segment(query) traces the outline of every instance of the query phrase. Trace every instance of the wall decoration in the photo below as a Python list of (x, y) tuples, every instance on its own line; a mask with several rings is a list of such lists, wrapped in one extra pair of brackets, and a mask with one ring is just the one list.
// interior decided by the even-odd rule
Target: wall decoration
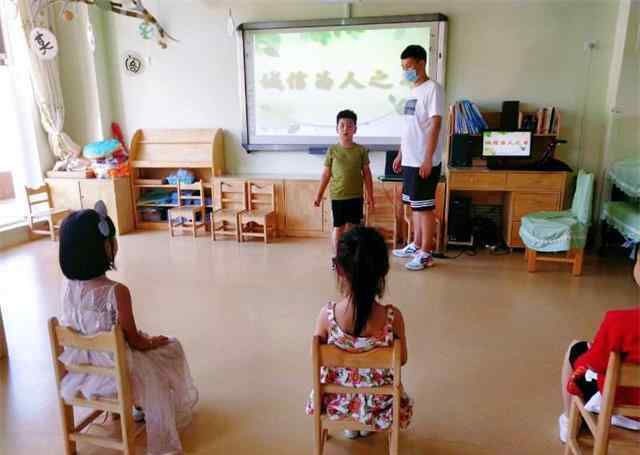
[(141, 0), (128, 0), (120, 2), (107, 0), (32, 0), (32, 4), (36, 6), (34, 17), (40, 12), (41, 8), (50, 6), (56, 3), (63, 2), (62, 15), (66, 21), (73, 20), (74, 16), (72, 12), (67, 8), (70, 3), (84, 3), (91, 6), (95, 6), (107, 11), (122, 15), (139, 19), (143, 21), (140, 27), (141, 36), (145, 39), (151, 39), (153, 32), (157, 32), (157, 41), (159, 46), (164, 49), (168, 44), (168, 40), (178, 41), (170, 35), (169, 35), (155, 17), (144, 6)]
[(42, 60), (53, 60), (58, 54), (58, 43), (56, 37), (49, 29), (41, 27), (36, 27), (31, 30), (29, 37), (29, 43), (31, 48), (38, 57)]
[(144, 62), (142, 57), (137, 53), (133, 51), (129, 51), (124, 54), (123, 59), (123, 64), (125, 72), (129, 75), (134, 76), (140, 75), (144, 70)]

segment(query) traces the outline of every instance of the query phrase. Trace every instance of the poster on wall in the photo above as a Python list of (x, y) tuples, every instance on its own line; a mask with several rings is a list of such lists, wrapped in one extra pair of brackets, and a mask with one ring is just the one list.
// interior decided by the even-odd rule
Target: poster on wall
[(58, 44), (56, 36), (48, 29), (40, 27), (37, 27), (32, 29), (29, 40), (30, 47), (38, 56), (42, 60), (53, 60), (58, 54)]
[(123, 59), (123, 64), (125, 73), (131, 76), (135, 76), (139, 75), (144, 72), (144, 66), (143, 59), (137, 52), (129, 51), (124, 54)]

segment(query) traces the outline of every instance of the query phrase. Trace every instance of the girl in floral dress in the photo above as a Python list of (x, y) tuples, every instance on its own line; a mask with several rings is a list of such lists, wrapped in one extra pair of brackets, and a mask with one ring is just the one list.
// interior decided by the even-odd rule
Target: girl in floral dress
[[(85, 335), (90, 335), (111, 330), (114, 324), (120, 324), (127, 344), (127, 358), (134, 402), (143, 408), (147, 435), (147, 454), (152, 455), (174, 455), (183, 453), (178, 430), (189, 424), (192, 418), (192, 410), (198, 399), (198, 392), (194, 384), (181, 344), (177, 339), (160, 336), (151, 337), (138, 330), (134, 319), (131, 297), (127, 287), (106, 277), (106, 272), (114, 268), (117, 245), (115, 226), (108, 216), (104, 203), (97, 201), (96, 210), (84, 210), (71, 213), (63, 222), (60, 231), (60, 265), (65, 278), (62, 293), (62, 324), (70, 327)], [(85, 398), (100, 397), (114, 397), (117, 393), (115, 378), (103, 376), (70, 372), (62, 378), (60, 394), (63, 398), (70, 399), (81, 393)], [(58, 359), (67, 365), (88, 364), (106, 367), (114, 367), (112, 354), (66, 347)]]
[[(380, 347), (390, 346), (394, 340), (402, 345), (402, 365), (406, 364), (408, 355), (404, 323), (401, 312), (391, 305), (382, 305), (375, 299), (383, 295), (389, 266), (387, 246), (382, 237), (374, 228), (358, 227), (345, 234), (338, 243), (335, 265), (340, 287), (345, 298), (338, 302), (330, 302), (322, 308), (316, 322), (315, 334), (325, 343), (334, 345), (349, 352), (364, 352)], [(322, 412), (327, 414), (331, 420), (350, 418), (379, 430), (390, 428), (392, 421), (392, 395), (338, 394), (323, 394)], [(357, 368), (321, 368), (321, 382), (351, 387), (376, 387), (393, 384), (393, 371), (389, 369)], [(400, 427), (405, 428), (409, 425), (413, 410), (412, 400), (403, 392), (400, 405)], [(313, 415), (313, 391), (306, 405), (306, 414)], [(347, 437), (365, 436), (368, 432), (345, 431)]]

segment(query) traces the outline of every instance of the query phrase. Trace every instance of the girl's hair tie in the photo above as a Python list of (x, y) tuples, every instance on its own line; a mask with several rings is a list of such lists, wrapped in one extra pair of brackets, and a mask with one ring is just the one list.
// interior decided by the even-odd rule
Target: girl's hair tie
[(98, 229), (104, 237), (109, 237), (110, 231), (109, 225), (107, 221), (107, 208), (105, 204), (101, 199), (95, 203), (94, 210), (98, 213), (100, 220), (98, 224)]

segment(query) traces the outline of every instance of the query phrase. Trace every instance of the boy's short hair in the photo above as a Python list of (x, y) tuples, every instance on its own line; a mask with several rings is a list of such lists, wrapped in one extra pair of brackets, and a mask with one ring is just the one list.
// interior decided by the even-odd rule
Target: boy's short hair
[(344, 118), (345, 119), (351, 119), (357, 126), (357, 115), (351, 110), (346, 109), (348, 110), (344, 110), (340, 111), (337, 115), (336, 122), (337, 125), (339, 123), (340, 119)]
[(401, 59), (413, 58), (417, 61), (422, 61), (422, 60), (426, 61), (427, 57), (427, 52), (422, 46), (418, 45), (410, 45), (405, 48), (401, 55)]
[(107, 256), (105, 249), (105, 240), (115, 238), (116, 230), (113, 222), (107, 215), (106, 220), (110, 233), (106, 236), (101, 233), (98, 226), (101, 220), (100, 215), (94, 210), (88, 209), (73, 212), (66, 217), (62, 223), (59, 236), (59, 263), (64, 276), (70, 280), (80, 280), (85, 281), (102, 276), (109, 270), (115, 269), (113, 260)]

